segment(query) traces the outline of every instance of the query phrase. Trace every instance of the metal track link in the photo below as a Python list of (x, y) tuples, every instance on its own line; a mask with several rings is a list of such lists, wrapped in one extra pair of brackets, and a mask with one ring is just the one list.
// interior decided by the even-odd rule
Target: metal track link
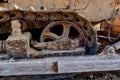
[[(22, 29), (24, 32), (27, 28), (27, 30), (32, 29), (37, 29), (44, 28), (49, 24), (54, 21), (69, 21), (79, 26), (83, 33), (84, 33), (86, 41), (86, 52), (89, 54), (95, 54), (97, 50), (97, 47), (96, 34), (93, 29), (90, 23), (85, 19), (81, 17), (81, 16), (74, 12), (66, 11), (40, 11), (36, 12), (30, 11), (14, 10), (9, 10), (11, 11), (4, 11), (0, 12), (1, 20), (0, 18), (0, 23), (2, 23), (1, 26), (5, 26), (9, 27), (11, 26), (9, 25), (7, 25), (5, 24), (4, 23), (8, 21), (12, 21), (13, 20), (18, 19), (24, 23), (22, 27)], [(5, 31), (1, 31), (0, 29), (0, 33), (4, 34), (2, 33)], [(7, 33), (11, 32), (11, 31), (10, 29), (9, 32), (4, 32)]]

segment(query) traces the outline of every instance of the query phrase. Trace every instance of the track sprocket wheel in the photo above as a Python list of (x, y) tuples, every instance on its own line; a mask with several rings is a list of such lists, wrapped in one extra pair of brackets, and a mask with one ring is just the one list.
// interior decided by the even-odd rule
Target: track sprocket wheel
[[(62, 43), (67, 42), (74, 40), (73, 41), (77, 40), (78, 44), (77, 43), (78, 46), (76, 47), (84, 47), (85, 49), (86, 44), (86, 40), (83, 32), (79, 26), (72, 22), (68, 21), (54, 21), (56, 22), (51, 22), (51, 23), (47, 25), (41, 34), (40, 41), (43, 42), (51, 42), (49, 41), (56, 42), (64, 42)], [(70, 48), (67, 47), (68, 51)], [(75, 43), (76, 45), (76, 42)]]

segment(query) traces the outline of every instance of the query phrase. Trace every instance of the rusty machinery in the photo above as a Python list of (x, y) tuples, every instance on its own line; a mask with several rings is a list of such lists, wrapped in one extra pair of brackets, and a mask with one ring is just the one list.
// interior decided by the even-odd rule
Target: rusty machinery
[[(25, 4), (21, 4), (26, 8), (31, 5), (33, 6), (28, 10), (19, 8), (19, 7), (14, 4), (20, 5), (21, 1), (17, 0), (17, 1), (12, 0), (8, 0), (7, 7), (8, 9), (2, 8), (1, 6), (0, 17), (0, 36), (1, 34), (0, 49), (1, 53), (7, 53), (11, 56), (9, 57), (20, 58), (25, 58), (30, 57), (30, 54), (43, 53), (45, 53), (44, 50), (53, 51), (65, 51), (69, 53), (73, 52), (70, 50), (74, 50), (78, 49), (79, 52), (84, 52), (81, 54), (96, 54), (97, 50), (97, 45), (96, 34), (90, 22), (96, 22), (111, 17), (107, 15), (104, 18), (104, 14), (110, 14), (110, 13), (114, 8), (115, 7), (110, 7), (112, 2), (112, 0), (101, 1), (102, 2), (98, 4), (96, 8), (92, 9), (93, 5), (91, 5), (100, 1), (96, 1), (91, 2), (91, 0), (65, 0), (67, 1), (57, 0), (42, 0), (36, 1), (32, 0), (34, 3), (29, 2)], [(99, 7), (101, 6), (102, 3), (104, 7), (107, 5), (106, 9), (109, 8), (108, 13), (103, 12), (104, 13), (99, 14), (99, 16), (96, 14), (101, 11), (96, 11), (100, 8), (102, 12), (102, 10), (107, 11), (102, 8)], [(17, 28), (10, 28), (16, 23), (11, 23), (17, 20), (21, 25), (21, 28), (15, 29)], [(18, 37), (13, 36), (13, 35), (18, 33), (20, 30), (21, 34), (20, 32)], [(92, 10), (96, 10), (94, 15), (92, 11)], [(61, 2), (61, 3), (57, 5), (57, 1)], [(34, 7), (38, 8), (37, 9), (36, 11), (33, 7)], [(39, 2), (42, 5), (38, 5)], [(90, 14), (89, 12), (88, 12), (91, 8)], [(5, 7), (7, 6), (0, 4)], [(82, 5), (80, 7), (80, 4), (84, 4)], [(27, 38), (20, 37), (23, 36)], [(48, 5), (46, 4), (44, 3), (48, 3)], [(14, 33), (12, 36), (12, 32)], [(54, 1), (53, 2), (53, 3), (50, 2)], [(20, 27), (17, 25), (16, 25), (16, 26)], [(10, 38), (12, 37), (13, 39)]]

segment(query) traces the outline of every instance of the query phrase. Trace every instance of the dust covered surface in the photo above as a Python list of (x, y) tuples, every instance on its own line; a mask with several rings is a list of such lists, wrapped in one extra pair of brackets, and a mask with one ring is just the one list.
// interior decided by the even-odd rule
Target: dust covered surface
[(120, 80), (120, 71), (110, 71), (108, 72), (91, 72), (87, 73), (89, 72), (85, 73), (78, 73), (64, 74), (57, 74), (55, 75), (56, 74), (52, 75), (40, 75), (26, 76), (10, 76), (2, 77), (1, 75), (0, 80)]

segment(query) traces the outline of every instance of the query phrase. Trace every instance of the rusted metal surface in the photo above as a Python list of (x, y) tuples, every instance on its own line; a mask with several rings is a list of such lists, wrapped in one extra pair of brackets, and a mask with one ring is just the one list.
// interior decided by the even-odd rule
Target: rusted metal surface
[[(1, 16), (0, 20), (1, 26), (5, 25), (4, 26), (9, 28), (9, 30), (4, 31), (4, 28), (1, 28), (2, 31), (0, 31), (1, 34), (7, 33), (11, 33), (13, 29), (10, 28), (11, 24), (7, 25), (6, 22), (9, 22), (15, 19), (20, 19), (20, 20), (22, 24), (21, 28), (22, 30), (20, 31), (28, 31), (34, 29), (42, 29), (41, 33), (39, 35), (40, 39), (36, 41), (40, 44), (34, 45), (31, 46), (37, 46), (37, 48), (41, 49), (41, 47), (45, 49), (46, 49), (46, 43), (46, 42), (45, 39), (48, 38), (53, 39), (51, 46), (49, 41), (48, 45), (49, 44), (50, 45), (49, 48), (47, 46), (47, 49), (52, 49), (51, 48), (54, 50), (66, 49), (65, 45), (63, 44), (65, 44), (71, 48), (73, 45), (73, 48), (80, 47), (84, 46), (86, 50), (86, 54), (87, 52), (91, 54), (94, 53), (96, 53), (97, 49), (96, 34), (93, 29), (91, 24), (88, 22), (90, 21), (94, 22), (99, 21), (110, 18), (110, 15), (113, 9), (119, 5), (119, 3), (118, 1), (110, 0), (100, 0), (102, 1), (96, 0), (64, 0), (66, 1), (60, 0), (35, 0), (31, 0), (26, 3), (26, 1), (22, 0), (8, 0), (8, 4), (7, 2), (6, 5), (3, 6), (7, 8), (8, 9), (1, 8), (0, 16)], [(63, 29), (63, 30), (61, 35), (56, 35), (50, 31), (56, 24), (57, 26), (62, 25)], [(78, 35), (71, 36), (73, 37), (71, 39), (69, 36), (69, 30), (71, 27), (71, 26), (77, 30), (78, 31)], [(77, 47), (75, 44), (77, 44), (78, 42), (73, 39), (79, 39), (79, 45), (78, 43)], [(31, 41), (27, 39), (27, 43), (30, 45)], [(70, 45), (66, 44), (66, 42), (70, 42)], [(58, 45), (53, 48), (53, 45), (56, 45), (57, 43)], [(70, 25), (66, 23), (70, 21)], [(45, 42), (44, 44), (41, 42)], [(89, 21), (85, 20), (88, 19)], [(54, 25), (51, 24), (55, 23), (54, 24)], [(58, 42), (58, 43), (56, 42), (57, 40)], [(20, 6), (22, 7), (17, 7)], [(101, 6), (102, 4), (102, 8)], [(94, 15), (93, 13), (94, 11)], [(59, 44), (59, 48), (58, 46)]]
[[(91, 54), (95, 54), (97, 51), (97, 45), (96, 34), (90, 22), (97, 22), (105, 19), (109, 19), (112, 11), (116, 7), (120, 4), (119, 0), (31, 0), (27, 1), (23, 0), (8, 0), (8, 3), (0, 3), (0, 16), (0, 36), (4, 35), (9, 33), (6, 38), (0, 38), (0, 52), (3, 53), (3, 52), (10, 56), (0, 57), (1, 60), (8, 59), (6, 60), (11, 59), (8, 61), (0, 61), (0, 76), (17, 75), (27, 75), (50, 74), (56, 74), (67, 73), (80, 72), (99, 71), (120, 70), (119, 65), (120, 67), (119, 60), (119, 55), (115, 54), (115, 50), (120, 48), (119, 43), (119, 42), (114, 45), (106, 47), (104, 50), (101, 54), (103, 54), (106, 56), (82, 56), (82, 57), (79, 55)], [(44, 58), (46, 59), (28, 60), (15, 60), (12, 58), (20, 58), (18, 59), (25, 58)], [(119, 27), (115, 27), (111, 29), (115, 32), (115, 31), (119, 33)], [(19, 21), (18, 25), (14, 24), (10, 21), (14, 21), (15, 19), (19, 20)], [(111, 57), (107, 55), (111, 55), (112, 53), (112, 57)], [(17, 27), (19, 24), (20, 23), (20, 27)], [(61, 34), (56, 34), (56, 32), (60, 33)], [(116, 23), (115, 25), (119, 23), (115, 21)], [(71, 27), (75, 29), (71, 30)], [(77, 57), (72, 58), (74, 57), (73, 56), (79, 56)], [(51, 58), (45, 58), (47, 57), (53, 57)], [(117, 56), (118, 57), (113, 57), (113, 56)], [(74, 32), (78, 32), (77, 34)], [(38, 30), (38, 32), (35, 31)]]
[[(120, 20), (117, 16), (114, 21), (113, 25), (111, 29), (111, 32), (115, 34), (116, 33), (120, 33), (120, 28), (119, 30), (120, 26), (119, 24)], [(101, 28), (103, 28), (105, 30), (109, 27), (110, 23), (110, 21), (103, 21), (101, 24)]]
[(22, 35), (20, 27), (21, 27), (21, 25), (18, 20), (15, 20), (10, 23), (12, 23), (11, 28), (12, 26), (12, 30), (11, 34), (5, 42), (4, 40), (4, 42), (1, 46), (2, 48), (5, 47), (5, 49), (9, 56), (15, 58), (27, 58), (27, 53), (28, 43), (26, 37)]
[(31, 6), (35, 8), (36, 11), (44, 10), (48, 11), (52, 11), (50, 10), (54, 11), (65, 10), (69, 10), (74, 11), (81, 15), (85, 18), (89, 19), (89, 20), (94, 22), (99, 21), (106, 19), (108, 19), (110, 16), (110, 14), (114, 7), (117, 7), (115, 6), (119, 5), (119, 0), (118, 1), (116, 0), (100, 0), (102, 1), (96, 0), (48, 0), (50, 1), (46, 0), (31, 0), (27, 1), (21, 0), (8, 0), (8, 3), (4, 4), (1, 4), (1, 6), (8, 8), (8, 10), (14, 9), (14, 4), (15, 4), (21, 7), (21, 9), (25, 9), (29, 10)]
[[(11, 10), (9, 11), (3, 11), (4, 14), (6, 14), (4, 19), (1, 19), (1, 23), (5, 24), (5, 26), (12, 27), (13, 23), (12, 25), (6, 25), (5, 22), (8, 21), (8, 22), (13, 20), (15, 19), (19, 19), (21, 28), (22, 29), (18, 29), (18, 33), (20, 30), (23, 31), (27, 31), (34, 29), (43, 29), (43, 30), (39, 35), (38, 33), (40, 39), (39, 40), (37, 43), (40, 43), (40, 45), (35, 45), (30, 44), (31, 42), (25, 38), (23, 37), (23, 33), (21, 32), (19, 36), (13, 37), (14, 39), (21, 40), (21, 38), (27, 40), (28, 47), (32, 48), (30, 45), (34, 46), (34, 47), (37, 46), (36, 48), (41, 49), (40, 46), (45, 47), (47, 46), (41, 45), (47, 43), (41, 43), (46, 41), (44, 40), (47, 38), (53, 39), (52, 43), (52, 45), (50, 41), (48, 44), (47, 49), (58, 50), (70, 49), (74, 49), (78, 47), (84, 47), (86, 50), (86, 54), (95, 54), (97, 50), (96, 38), (96, 34), (93, 29), (91, 24), (85, 19), (81, 17), (81, 16), (74, 12), (68, 11), (41, 11), (33, 12), (35, 11), (17, 10)], [(60, 31), (57, 29), (62, 28), (63, 28), (60, 32), (62, 32), (62, 34), (56, 36), (55, 33), (53, 33), (54, 31), (58, 32)], [(12, 30), (5, 33), (9, 33), (9, 32), (13, 33), (13, 31), (17, 29), (13, 28), (12, 29)], [(57, 40), (59, 44), (57, 46), (56, 44)], [(56, 31), (56, 29), (51, 29), (55, 27), (58, 31)], [(72, 30), (71, 32), (71, 28), (75, 28)], [(32, 51), (36, 51), (36, 50), (32, 49)], [(2, 13), (1, 16), (4, 16)], [(28, 38), (31, 39), (32, 39), (32, 37)], [(32, 34), (34, 37), (36, 34), (35, 35)], [(46, 49), (46, 48), (42, 48), (42, 49)], [(1, 33), (3, 34), (2, 30)], [(72, 34), (74, 33), (75, 35)], [(30, 51), (31, 53), (31, 48)], [(27, 53), (29, 54), (28, 51)], [(16, 24), (15, 26), (17, 26)], [(52, 30), (53, 32), (51, 32)], [(2, 27), (2, 24), (1, 25)]]
[(18, 58), (27, 58), (27, 54), (26, 45), (27, 41), (25, 40), (13, 40), (11, 41), (6, 41), (6, 50), (8, 54), (9, 55), (11, 56), (9, 57)]
[[(46, 49), (57, 50), (61, 50), (74, 49), (78, 47), (82, 44), (82, 41), (80, 45), (80, 40), (79, 39), (75, 39), (73, 40), (59, 41), (56, 42), (56, 41), (51, 42), (53, 41), (49, 42), (35, 43), (34, 42), (32, 43), (33, 47), (37, 48), (38, 49)], [(85, 47), (84, 45), (83, 47)]]
[[(76, 47), (81, 47), (79, 46), (85, 47), (86, 43), (85, 37), (82, 31), (79, 27), (80, 26), (78, 26), (75, 24), (71, 22), (67, 21), (57, 21), (59, 22), (54, 22), (48, 25), (43, 31), (41, 35), (40, 40), (42, 42), (46, 42), (46, 38), (47, 40), (48, 38), (52, 40), (54, 43), (51, 43), (51, 44), (55, 46), (56, 45), (59, 45), (55, 47), (57, 48), (56, 49), (56, 50), (63, 49), (67, 49), (68, 48), (69, 50), (70, 47), (74, 49)], [(57, 27), (57, 25), (61, 25), (62, 26), (60, 27), (64, 29), (60, 31), (62, 33), (59, 35), (54, 32), (50, 32), (53, 30), (50, 30), (54, 27)], [(77, 30), (75, 31), (78, 32), (77, 34), (73, 36), (69, 36), (70, 34), (70, 28), (72, 27)], [(47, 45), (49, 49), (50, 47), (51, 49), (50, 45), (51, 47), (50, 43)], [(48, 39), (47, 42), (49, 41)], [(59, 46), (59, 49), (57, 49), (58, 48)], [(72, 32), (71, 34), (73, 34)]]

